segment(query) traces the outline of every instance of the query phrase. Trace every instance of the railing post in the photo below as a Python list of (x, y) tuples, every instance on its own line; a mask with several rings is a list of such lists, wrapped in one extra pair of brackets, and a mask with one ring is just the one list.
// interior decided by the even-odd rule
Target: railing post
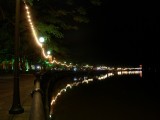
[(31, 109), (30, 114), (29, 120), (45, 120), (45, 116), (43, 103), (42, 98), (42, 91), (40, 85), (41, 74), (40, 73), (36, 75), (36, 78), (34, 82), (34, 89), (32, 93), (32, 97), (33, 97)]

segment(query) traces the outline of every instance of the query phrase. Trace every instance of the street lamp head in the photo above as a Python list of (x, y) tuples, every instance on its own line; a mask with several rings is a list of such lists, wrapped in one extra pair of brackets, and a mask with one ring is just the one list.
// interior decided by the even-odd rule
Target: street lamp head
[(39, 40), (39, 42), (43, 43), (44, 41), (44, 37), (40, 37)]
[(47, 54), (50, 55), (52, 53), (49, 51), (47, 51)]

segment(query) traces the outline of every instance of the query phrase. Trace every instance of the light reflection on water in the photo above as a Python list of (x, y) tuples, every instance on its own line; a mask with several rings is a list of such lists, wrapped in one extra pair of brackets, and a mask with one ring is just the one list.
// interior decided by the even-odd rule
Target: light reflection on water
[(97, 76), (90, 78), (92, 77), (83, 76), (85, 77), (74, 77), (73, 79), (73, 83), (68, 84), (63, 88), (54, 96), (53, 95), (51, 100), (50, 107), (51, 105), (50, 113), (49, 117), (52, 118), (53, 114), (53, 109), (55, 104), (58, 99), (58, 97), (59, 97), (64, 93), (68, 91), (66, 90), (72, 89), (72, 88), (81, 84), (88, 84), (96, 80), (107, 80), (105, 79), (113, 76), (116, 75), (128, 75), (135, 74), (140, 75), (141, 78), (142, 76), (142, 71), (140, 70), (137, 71), (119, 71), (112, 73), (114, 72), (110, 72), (104, 75), (101, 75)]

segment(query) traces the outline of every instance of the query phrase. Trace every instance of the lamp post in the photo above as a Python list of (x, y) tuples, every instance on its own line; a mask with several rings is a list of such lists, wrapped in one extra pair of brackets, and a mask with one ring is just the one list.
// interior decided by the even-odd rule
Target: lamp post
[(16, 0), (16, 13), (15, 28), (15, 51), (14, 49), (15, 55), (14, 70), (14, 79), (13, 94), (13, 101), (12, 106), (9, 111), (9, 114), (19, 114), (24, 112), (24, 110), (21, 106), (20, 102), (19, 87), (19, 17), (20, 11), (19, 13), (20, 9), (20, 0)]

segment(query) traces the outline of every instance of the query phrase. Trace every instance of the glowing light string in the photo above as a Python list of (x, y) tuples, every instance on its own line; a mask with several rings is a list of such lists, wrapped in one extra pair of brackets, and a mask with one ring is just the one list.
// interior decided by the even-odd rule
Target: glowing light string
[[(44, 47), (43, 49), (43, 45), (39, 40), (37, 36), (37, 35), (34, 25), (32, 21), (31, 14), (29, 10), (29, 8), (26, 3), (25, 0), (24, 1), (25, 7), (28, 21), (33, 35), (35, 41), (40, 48), (41, 48), (42, 54), (44, 58), (49, 60), (49, 63), (53, 64), (53, 63), (68, 67), (74, 67), (77, 65), (70, 65), (72, 64), (67, 65), (66, 63), (61, 63), (63, 62), (58, 61), (54, 58), (52, 61), (52, 57), (54, 56), (44, 54), (46, 53)], [(105, 66), (101, 66), (96, 68), (98, 69), (96, 70), (101, 69), (113, 70), (115, 68), (110, 68)], [(88, 68), (93, 66), (87, 66), (89, 65), (83, 67), (88, 67)], [(122, 69), (120, 68), (116, 68), (120, 70)], [(132, 69), (131, 67), (130, 71)]]
[[(51, 104), (50, 102), (52, 109), (53, 107), (53, 106), (56, 102), (59, 96), (60, 97), (63, 93), (67, 92), (68, 89), (72, 89), (72, 87), (77, 86), (81, 84), (89, 84), (89, 83), (94, 81), (94, 79), (92, 78), (88, 79), (85, 79), (81, 81), (75, 82), (71, 84), (68, 84), (62, 89), (57, 93), (55, 97), (52, 97), (52, 99)], [(96, 77), (95, 81), (96, 80), (102, 80), (108, 77), (110, 77), (114, 75), (113, 73), (109, 73), (107, 74), (106, 74), (102, 76)], [(49, 114), (52, 114), (52, 110), (51, 113)]]
[[(115, 75), (115, 74), (111, 72), (104, 75), (98, 76), (97, 75), (96, 79), (90, 78), (91, 79), (87, 79), (85, 78), (84, 80), (80, 81), (77, 82), (77, 81), (73, 83), (69, 84), (68, 84), (55, 95), (55, 97), (52, 97), (51, 103), (50, 104), (51, 106), (50, 117), (53, 112), (52, 109), (58, 98), (59, 97), (64, 93), (67, 92), (68, 89), (71, 89), (75, 86), (77, 86), (81, 84), (89, 84), (89, 83), (94, 81), (95, 80), (101, 80), (99, 81), (104, 80), (107, 78), (111, 77)], [(117, 75), (122, 75), (133, 74), (140, 74), (143, 72), (141, 71), (124, 71), (120, 73), (122, 74), (119, 74), (119, 71), (117, 71)]]
[(32, 19), (30, 13), (29, 8), (25, 2), (24, 0), (25, 6), (25, 7), (27, 15), (28, 21), (32, 31), (35, 41), (39, 47), (40, 46), (42, 49), (42, 43), (40, 43), (38, 39), (37, 34), (34, 28), (35, 28), (33, 24)]
[(25, 1), (24, 1), (26, 12), (28, 21), (33, 35), (34, 39), (37, 44), (41, 49), (43, 56), (45, 59), (49, 59), (49, 62), (53, 64), (54, 63), (68, 67), (72, 67), (76, 65), (68, 65), (65, 63), (60, 62), (56, 60), (57, 59), (52, 60), (52, 56), (50, 55), (46, 55), (45, 52), (46, 54), (44, 47), (43, 49), (43, 45), (40, 41), (39, 43), (39, 39), (38, 39), (36, 31), (33, 23), (32, 20), (28, 5), (27, 5)]

